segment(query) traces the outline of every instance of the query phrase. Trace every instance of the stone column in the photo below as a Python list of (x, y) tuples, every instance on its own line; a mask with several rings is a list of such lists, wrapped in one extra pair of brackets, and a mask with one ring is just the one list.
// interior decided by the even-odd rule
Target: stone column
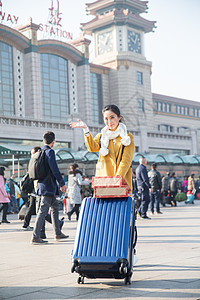
[(144, 153), (149, 151), (148, 144), (147, 128), (146, 124), (144, 123), (140, 123), (139, 127), (140, 129), (140, 141), (139, 152), (140, 152)]
[(194, 127), (193, 125), (191, 128), (192, 147), (191, 147), (192, 149), (191, 154), (194, 155), (199, 153), (198, 148), (199, 148), (198, 145), (198, 140), (197, 131)]

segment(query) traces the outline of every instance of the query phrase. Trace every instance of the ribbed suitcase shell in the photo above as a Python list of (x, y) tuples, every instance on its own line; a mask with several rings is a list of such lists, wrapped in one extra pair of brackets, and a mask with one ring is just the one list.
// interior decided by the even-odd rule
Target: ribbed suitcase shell
[(130, 238), (129, 238), (131, 218), (132, 200), (131, 196), (126, 198), (116, 198), (109, 199), (89, 198), (85, 198), (82, 203), (76, 235), (73, 253), (73, 257), (74, 261), (78, 261), (79, 266), (78, 273), (84, 276), (92, 278), (105, 277), (124, 278), (119, 272), (117, 263), (119, 259), (124, 259), (129, 260), (129, 248)]

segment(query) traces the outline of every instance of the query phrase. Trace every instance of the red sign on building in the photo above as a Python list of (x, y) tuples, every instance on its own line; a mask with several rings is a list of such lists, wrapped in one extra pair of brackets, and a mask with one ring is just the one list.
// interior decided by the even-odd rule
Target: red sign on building
[(62, 29), (62, 23), (61, 25), (62, 16), (61, 18), (62, 12), (61, 14), (60, 9), (59, 0), (57, 0), (57, 6), (55, 9), (53, 2), (53, 0), (51, 0), (51, 6), (49, 9), (49, 13), (48, 24), (45, 25), (41, 23), (39, 25), (39, 30), (45, 32), (43, 33), (47, 33), (52, 37), (58, 37), (62, 38), (71, 39), (73, 38), (73, 34), (72, 33)]
[(17, 17), (14, 15), (12, 15), (3, 11), (2, 8), (2, 1), (0, 0), (0, 22), (2, 23), (7, 22), (13, 24), (17, 24), (19, 17)]

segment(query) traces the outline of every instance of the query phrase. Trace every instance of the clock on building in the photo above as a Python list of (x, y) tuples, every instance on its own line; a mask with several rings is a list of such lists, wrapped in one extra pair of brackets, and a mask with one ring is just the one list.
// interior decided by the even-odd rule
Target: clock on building
[(128, 51), (129, 51), (141, 54), (141, 37), (139, 33), (129, 30), (128, 31)]
[(104, 55), (102, 54), (107, 53), (113, 51), (113, 35), (112, 31), (108, 31), (103, 33), (98, 34), (97, 41), (98, 51), (98, 55)]

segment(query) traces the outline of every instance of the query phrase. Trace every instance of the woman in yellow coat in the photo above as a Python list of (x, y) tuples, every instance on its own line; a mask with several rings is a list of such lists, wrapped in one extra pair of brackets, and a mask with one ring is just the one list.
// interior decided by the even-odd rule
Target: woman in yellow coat
[(115, 105), (108, 105), (104, 107), (102, 113), (104, 122), (106, 126), (101, 130), (101, 133), (97, 134), (95, 138), (93, 138), (86, 124), (80, 120), (77, 122), (71, 122), (70, 125), (73, 128), (83, 128), (85, 136), (85, 141), (87, 148), (90, 152), (99, 152), (99, 157), (98, 162), (96, 168), (96, 176), (122, 176), (127, 183), (132, 192), (132, 172), (131, 165), (135, 148), (134, 139), (131, 133), (127, 133), (127, 130), (125, 124), (121, 122), (122, 117), (119, 108)]

